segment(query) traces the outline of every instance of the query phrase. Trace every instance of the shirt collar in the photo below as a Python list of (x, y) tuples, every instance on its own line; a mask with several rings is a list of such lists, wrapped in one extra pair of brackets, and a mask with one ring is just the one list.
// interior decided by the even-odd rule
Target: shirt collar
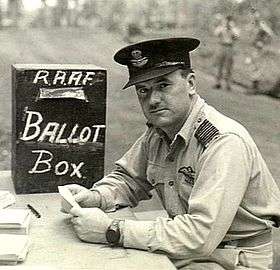
[(181, 136), (184, 140), (187, 145), (189, 141), (192, 134), (194, 130), (195, 124), (199, 120), (201, 112), (201, 110), (204, 106), (205, 102), (197, 93), (196, 95), (191, 106), (190, 113), (187, 119), (181, 129), (176, 135), (174, 140), (177, 140), (175, 139), (179, 136)]

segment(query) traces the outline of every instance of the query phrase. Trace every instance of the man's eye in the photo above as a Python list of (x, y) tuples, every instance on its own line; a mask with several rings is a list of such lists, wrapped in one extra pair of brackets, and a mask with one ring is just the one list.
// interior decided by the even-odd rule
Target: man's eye
[(141, 94), (142, 95), (147, 93), (148, 91), (148, 89), (144, 88), (139, 88), (141, 89), (137, 89), (138, 94)]
[(161, 83), (159, 86), (160, 89), (163, 89), (167, 87), (168, 86), (170, 85), (167, 83)]

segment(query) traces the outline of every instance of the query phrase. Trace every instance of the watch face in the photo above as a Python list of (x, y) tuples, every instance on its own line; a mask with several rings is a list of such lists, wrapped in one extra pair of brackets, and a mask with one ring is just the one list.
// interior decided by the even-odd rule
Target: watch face
[(118, 243), (120, 239), (120, 235), (119, 222), (121, 221), (117, 220), (114, 220), (107, 230), (106, 233), (106, 240), (111, 244), (118, 244)]
[(109, 243), (113, 243), (114, 244), (118, 243), (120, 238), (120, 234), (118, 230), (117, 231), (109, 229), (108, 229), (106, 233), (106, 238)]

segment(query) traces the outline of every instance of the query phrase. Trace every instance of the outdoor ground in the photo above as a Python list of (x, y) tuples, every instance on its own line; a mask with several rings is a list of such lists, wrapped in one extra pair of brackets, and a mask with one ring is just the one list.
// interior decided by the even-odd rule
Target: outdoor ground
[[(43, 30), (35, 29), (21, 31), (17, 30), (4, 30), (0, 32), (0, 92), (1, 96), (0, 103), (0, 170), (10, 170), (11, 100), (11, 64), (18, 63), (77, 63), (81, 64), (92, 63), (107, 69), (108, 73), (107, 133), (105, 164), (106, 172), (110, 171), (113, 167), (113, 162), (121, 156), (145, 129), (145, 121), (141, 115), (133, 89), (120, 90), (127, 78), (127, 73), (125, 68), (113, 62), (112, 57), (115, 51), (126, 44), (119, 36), (109, 34), (100, 29), (96, 30), (82, 29), (53, 29)], [(204, 69), (196, 71), (199, 79), (199, 92), (207, 101), (221, 111), (245, 125), (257, 143), (273, 175), (280, 186), (280, 168), (279, 163), (280, 143), (280, 101), (266, 96), (249, 96), (244, 94), (244, 89), (236, 86), (231, 93), (221, 90), (213, 90), (214, 78)], [(280, 269), (280, 232), (275, 232), (275, 269)], [(197, 57), (194, 62), (203, 67), (203, 63), (199, 62), (202, 58)], [(200, 50), (205, 50), (203, 45)]]

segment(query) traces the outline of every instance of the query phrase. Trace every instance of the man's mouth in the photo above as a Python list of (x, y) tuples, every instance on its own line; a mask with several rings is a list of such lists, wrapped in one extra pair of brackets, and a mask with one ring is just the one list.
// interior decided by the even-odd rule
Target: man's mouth
[(162, 112), (168, 110), (164, 108), (159, 108), (161, 109), (156, 109), (150, 110), (150, 113), (153, 114)]

